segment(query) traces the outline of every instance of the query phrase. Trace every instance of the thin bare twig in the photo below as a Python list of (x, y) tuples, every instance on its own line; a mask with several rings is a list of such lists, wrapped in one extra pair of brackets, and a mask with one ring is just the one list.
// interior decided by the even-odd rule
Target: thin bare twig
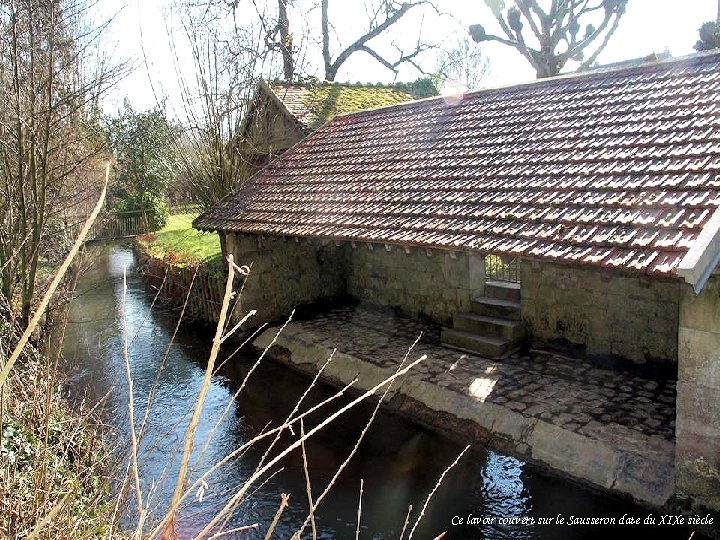
[(443, 472), (440, 476), (434, 487), (427, 497), (419, 515), (407, 539), (411, 540), (415, 531), (424, 515), (427, 507), (431, 499), (441, 484), (447, 473), (455, 466), (470, 447), (472, 445), (467, 445), (456, 458)]
[(409, 505), (408, 509), (404, 523), (403, 528), (400, 535), (399, 540), (403, 540), (404, 538), (405, 533), (409, 524), (410, 517), (412, 512), (412, 505)]
[[(358, 450), (365, 436), (373, 422), (378, 412), (381, 405), (392, 388), (392, 381), (386, 388), (376, 404), (374, 409), (371, 415), (357, 439), (353, 447), (344, 461), (337, 469), (325, 489), (317, 499), (313, 511), (314, 512), (330, 491), (341, 474), (348, 465)], [(396, 375), (400, 372), (407, 361), (411, 352), (420, 340), (422, 333), (416, 339), (409, 347), (403, 359), (398, 366), (396, 371)], [(297, 539), (301, 536), (308, 523), (307, 516), (301, 528), (296, 533)]]
[(303, 467), (306, 483), (306, 489), (309, 506), (309, 515), (311, 526), (313, 540), (317, 539), (317, 533), (313, 509), (314, 507), (312, 493), (310, 478), (309, 474), (307, 457), (304, 439), (305, 435), (304, 420), (300, 420), (300, 426), (301, 438), (302, 442), (301, 446), (303, 461)]
[(289, 495), (282, 493), (280, 505), (272, 522), (265, 536), (265, 540), (270, 540), (280, 518), (284, 510), (288, 505)]
[(255, 522), (255, 524), (243, 526), (235, 528), (226, 531), (218, 532), (208, 539), (210, 540), (214, 540), (221, 537), (245, 531), (259, 528), (259, 524)]
[(63, 506), (64, 506), (71, 494), (74, 494), (74, 490), (70, 489), (65, 495), (50, 511), (42, 520), (38, 522), (36, 526), (26, 538), (28, 540), (33, 540), (39, 537), (40, 532), (51, 522)]
[(38, 324), (58, 286), (81, 247), (101, 209), (104, 203), (109, 179), (110, 162), (106, 163), (105, 182), (100, 196), (95, 207), (83, 226), (70, 251), (56, 273), (47, 290), (43, 296), (38, 307), (28, 325), (0, 373), (0, 388), (4, 385), (11, 370)]
[(238, 491), (235, 495), (201, 531), (197, 534), (196, 539), (204, 538), (209, 532), (236, 504), (245, 494), (249, 490), (250, 486), (270, 468), (290, 453), (299, 447), (302, 441), (310, 437), (334, 421), (345, 413), (370, 396), (375, 394), (382, 388), (392, 383), (399, 377), (405, 374), (411, 369), (419, 363), (425, 360), (428, 356), (424, 355), (399, 371), (377, 384), (325, 419), (312, 429), (302, 438), (289, 446), (266, 465), (252, 475)]
[(364, 479), (361, 479), (360, 484), (360, 491), (358, 503), (357, 518), (357, 524), (356, 529), (355, 540), (359, 540), (360, 529), (362, 510), (362, 499), (364, 483)]
[(138, 510), (138, 521), (135, 530), (134, 537), (138, 540), (141, 536), (145, 518), (145, 510), (143, 504), (142, 492), (140, 484), (138, 465), (138, 443), (134, 420), (134, 401), (133, 382), (128, 353), (128, 333), (126, 303), (127, 289), (126, 268), (123, 268), (123, 274), (122, 319), (123, 345), (122, 354), (126, 370), (126, 374), (128, 385), (128, 397), (129, 423), (131, 438), (131, 470), (135, 487)]
[(228, 308), (232, 295), (234, 272), (232, 265), (232, 255), (227, 255), (228, 273), (223, 301), (209, 358), (202, 386), (198, 395), (193, 413), (185, 437), (185, 443), (176, 485), (167, 513), (165, 523), (165, 528), (162, 536), (164, 540), (169, 540), (173, 532), (175, 514), (179, 505), (186, 480), (186, 476), (191, 452), (194, 445), (194, 437), (211, 379), (215, 362), (219, 352), (222, 333), (227, 315)]
[[(328, 365), (333, 359), (337, 349), (334, 349), (328, 359), (318, 371), (313, 379), (304, 392), (296, 402), (293, 408), (287, 416), (283, 425), (289, 425), (290, 421), (299, 409), (307, 396), (314, 387), (322, 374)], [(269, 446), (261, 458), (258, 467), (262, 465), (270, 454), (275, 445), (279, 440), (282, 434), (282, 430), (278, 430), (275, 438)]]
[[(269, 431), (263, 433), (246, 442), (231, 452), (204, 473), (192, 484), (181, 498), (181, 502), (203, 482), (223, 465), (235, 457), (241, 455), (251, 447), (260, 441), (283, 430), (288, 429), (291, 424), (314, 413), (326, 405), (344, 395), (347, 390), (357, 382), (357, 378), (355, 378), (334, 394), (301, 414), (280, 426)], [(167, 517), (158, 524), (157, 529), (162, 529), (165, 525)]]

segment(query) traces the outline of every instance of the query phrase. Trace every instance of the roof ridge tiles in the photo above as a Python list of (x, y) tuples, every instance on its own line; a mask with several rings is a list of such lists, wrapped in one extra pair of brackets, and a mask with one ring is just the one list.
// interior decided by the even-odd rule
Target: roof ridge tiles
[[(720, 122), (715, 120), (720, 113), (720, 52), (636, 66), (626, 66), (470, 93), (465, 100), (450, 105), (440, 98), (339, 116), (259, 173), (250, 183), (195, 222), (201, 227), (271, 234), (287, 234), (490, 252), (672, 276), (720, 208)], [(691, 275), (704, 275), (702, 268)]]
[[(661, 74), (665, 73), (672, 77), (680, 77), (681, 75), (670, 72), (666, 67), (674, 65), (693, 67), (717, 59), (720, 55), (720, 50), (700, 52), (679, 57), (657, 60), (652, 60), (638, 65), (601, 67), (583, 72), (575, 72), (560, 74), (556, 76), (540, 79), (490, 87), (463, 94), (434, 96), (400, 104), (379, 107), (339, 114), (338, 119), (349, 116), (356, 116), (380, 110), (419, 107), (425, 104), (438, 104), (449, 98), (455, 98), (460, 95), (464, 97), (482, 95), (506, 94), (514, 90), (534, 89), (538, 87), (551, 86), (556, 83), (569, 82), (573, 81), (584, 82), (605, 78), (609, 75), (616, 75), (627, 74), (640, 75), (654, 71)], [(718, 70), (720, 76), (720, 66)]]

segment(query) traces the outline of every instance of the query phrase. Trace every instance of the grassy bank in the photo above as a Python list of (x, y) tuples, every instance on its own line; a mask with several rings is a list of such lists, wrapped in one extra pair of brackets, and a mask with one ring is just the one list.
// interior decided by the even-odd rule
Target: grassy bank
[[(103, 444), (97, 420), (92, 413), (73, 411), (60, 390), (53, 362), (28, 345), (6, 381), (0, 393), (0, 538), (72, 538), (83, 539), (108, 537), (115, 526), (114, 508), (110, 501), (106, 471), (109, 463), (108, 454)], [(13, 345), (17, 340), (17, 333), (0, 311), (0, 365), (5, 362)]]
[(195, 266), (202, 263), (213, 263), (221, 260), (221, 254), (219, 238), (216, 233), (201, 232), (192, 228), (192, 221), (198, 215), (194, 213), (184, 213), (170, 216), (167, 225), (161, 230), (153, 234), (145, 235), (139, 239), (146, 249), (151, 255), (168, 263), (180, 266)]

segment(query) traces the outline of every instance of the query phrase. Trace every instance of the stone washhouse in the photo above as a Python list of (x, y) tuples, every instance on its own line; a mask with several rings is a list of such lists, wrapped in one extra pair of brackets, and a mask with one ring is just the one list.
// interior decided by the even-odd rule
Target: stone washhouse
[[(342, 295), (393, 307), (410, 316), (423, 316), (444, 326), (443, 340), (450, 345), (499, 357), (523, 340), (537, 347), (563, 344), (581, 355), (661, 367), (677, 376), (677, 391), (673, 490), (707, 507), (720, 510), (720, 108), (720, 53), (706, 53), (677, 59), (571, 75), (452, 97), (433, 98), (336, 116), (256, 174), (236, 192), (196, 219), (195, 228), (220, 233), (223, 251), (252, 267), (236, 317), (252, 308), (259, 310), (255, 323), (283, 319), (296, 306)], [(490, 259), (518, 273), (510, 280), (487, 275)]]
[(395, 88), (375, 85), (351, 85), (319, 82), (297, 83), (272, 82), (261, 80), (257, 86), (248, 111), (244, 117), (235, 137), (235, 146), (239, 155), (248, 166), (248, 173), (251, 175), (296, 144), (326, 122), (338, 114), (370, 108), (397, 104), (415, 99), (409, 93)]

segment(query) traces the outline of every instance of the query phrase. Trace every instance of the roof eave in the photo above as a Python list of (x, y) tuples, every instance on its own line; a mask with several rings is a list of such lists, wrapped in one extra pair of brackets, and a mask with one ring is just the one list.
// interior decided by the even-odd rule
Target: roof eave
[(720, 208), (717, 208), (702, 230), (697, 239), (685, 256), (676, 270), (676, 274), (692, 286), (696, 294), (700, 293), (714, 270), (720, 262)]

